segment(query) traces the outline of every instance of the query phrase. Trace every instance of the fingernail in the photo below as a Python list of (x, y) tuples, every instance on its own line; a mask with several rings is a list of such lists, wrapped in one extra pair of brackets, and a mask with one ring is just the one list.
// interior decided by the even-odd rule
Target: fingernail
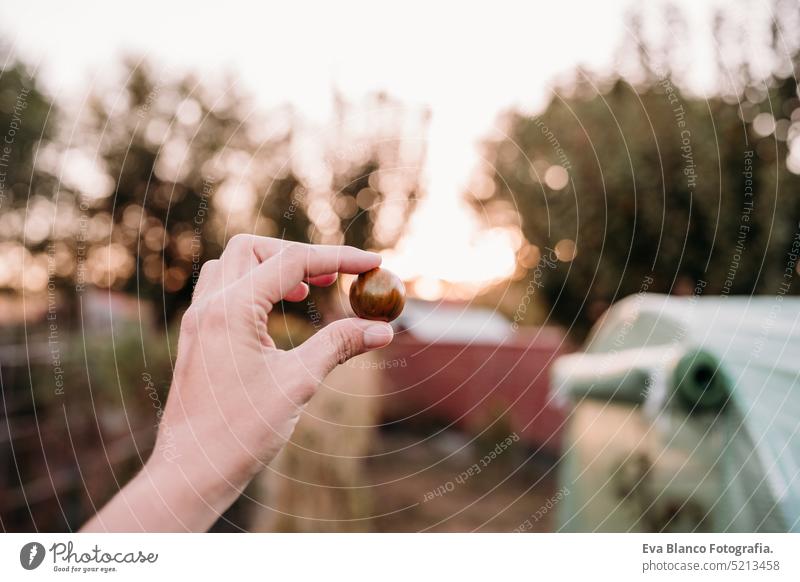
[(389, 324), (373, 324), (364, 329), (364, 344), (366, 348), (371, 349), (382, 347), (390, 343), (393, 337), (393, 330)]

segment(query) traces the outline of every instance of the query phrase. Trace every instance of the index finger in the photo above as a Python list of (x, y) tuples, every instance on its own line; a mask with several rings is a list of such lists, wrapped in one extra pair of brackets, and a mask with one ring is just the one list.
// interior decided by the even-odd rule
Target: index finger
[(230, 259), (240, 261), (254, 260), (260, 263), (289, 246), (295, 244), (304, 244), (276, 238), (243, 233), (240, 233), (233, 236), (227, 243), (220, 259), (224, 261)]
[(382, 259), (379, 254), (358, 249), (350, 246), (328, 245), (306, 245), (298, 244), (284, 247), (281, 251), (260, 264), (251, 271), (251, 277), (246, 277), (258, 291), (254, 296), (267, 302), (271, 305), (281, 300), (304, 279), (336, 273), (358, 274), (372, 269), (380, 265)]

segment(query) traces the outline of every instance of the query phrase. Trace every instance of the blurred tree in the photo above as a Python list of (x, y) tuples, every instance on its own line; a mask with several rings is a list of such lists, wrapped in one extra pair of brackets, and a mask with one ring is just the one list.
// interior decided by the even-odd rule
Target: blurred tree
[[(24, 261), (33, 259), (31, 252), (42, 251), (50, 234), (47, 221), (39, 221), (40, 216), (35, 211), (41, 203), (51, 198), (57, 180), (50, 174), (41, 171), (35, 162), (38, 145), (52, 140), (54, 123), (58, 118), (58, 109), (40, 87), (35, 78), (24, 65), (6, 54), (0, 44), (0, 60), (3, 64), (0, 70), (0, 252), (6, 260), (5, 269), (0, 269), (0, 289), (15, 289), (23, 286), (22, 269)], [(29, 249), (24, 249), (19, 244), (24, 241)]]
[[(0, 198), (0, 203), (12, 205), (25, 205), (29, 195), (35, 195), (47, 177), (35, 170), (33, 156), (37, 142), (50, 139), (53, 120), (57, 113), (52, 102), (37, 85), (35, 78), (29, 73), (23, 64), (12, 61), (0, 70), (0, 186), (3, 198)], [(8, 63), (11, 59), (4, 55), (1, 59)]]
[[(581, 336), (609, 303), (640, 290), (681, 293), (691, 292), (698, 281), (706, 282), (703, 293), (776, 293), (781, 282), (787, 253), (800, 219), (798, 164), (787, 171), (789, 145), (800, 127), (796, 80), (785, 68), (760, 84), (743, 77), (749, 84), (734, 95), (725, 93), (703, 100), (680, 90), (666, 50), (660, 62), (641, 40), (641, 17), (631, 19), (639, 44), (626, 52), (641, 66), (634, 85), (622, 77), (607, 78), (581, 71), (557, 91), (544, 112), (533, 117), (513, 112), (506, 117), (507, 138), (487, 144), (489, 163), (484, 171), (495, 183), (488, 195), (474, 197), (475, 204), (495, 220), (502, 220), (510, 204), (518, 210), (521, 228), (529, 244), (522, 248), (521, 262), (539, 279), (555, 318)], [(559, 256), (557, 261), (538, 260), (551, 254)]]
[[(380, 205), (391, 196), (399, 203), (390, 208), (401, 226), (405, 221), (395, 213), (400, 204), (406, 217), (416, 196), (418, 168), (402, 172), (407, 182), (374, 177), (398, 171), (389, 165), (398, 164), (399, 140), (377, 143), (378, 133), (359, 133), (360, 147), (340, 141), (355, 135), (346, 127), (323, 145), (319, 160), (295, 153), (304, 145), (297, 135), (303, 126), (290, 110), (276, 110), (260, 116), (247, 98), (229, 88), (223, 90), (201, 85), (191, 77), (158, 79), (148, 64), (126, 61), (124, 89), (118, 94), (95, 94), (87, 123), (89, 139), (85, 149), (96, 151), (113, 188), (102, 196), (84, 197), (93, 217), (103, 217), (107, 237), (96, 240), (96, 247), (108, 252), (108, 268), (92, 280), (96, 284), (130, 292), (152, 299), (167, 319), (187, 305), (200, 267), (207, 259), (218, 257), (227, 239), (241, 231), (305, 242), (346, 243), (377, 248), (387, 239), (376, 236), (378, 215), (387, 209)], [(348, 127), (349, 105), (339, 101), (340, 123)], [(122, 251), (131, 259), (110, 264), (115, 250)], [(364, 206), (367, 186), (374, 188), (368, 206)]]
[[(339, 219), (338, 229), (341, 233), (341, 242), (361, 248), (382, 249), (396, 244), (420, 196), (420, 175), (425, 153), (422, 139), (404, 140), (402, 124), (408, 121), (404, 110), (400, 103), (379, 92), (355, 112), (339, 95), (336, 99), (337, 127), (336, 142), (330, 149), (336, 156), (328, 156), (333, 172), (332, 189), (334, 193), (333, 207)], [(414, 131), (424, 136), (429, 118), (428, 111), (423, 111), (412, 121), (418, 123)], [(365, 135), (354, 135), (347, 130), (354, 116), (367, 128)], [(413, 142), (414, 148), (405, 147)]]
[(167, 319), (187, 304), (202, 262), (219, 255), (226, 239), (245, 228), (246, 223), (235, 212), (259, 187), (253, 181), (265, 174), (253, 171), (254, 151), (264, 156), (285, 151), (286, 132), (256, 143), (252, 129), (255, 119), (246, 98), (229, 89), (216, 93), (201, 85), (190, 76), (158, 79), (148, 65), (129, 60), (125, 64), (126, 83), (118, 95), (94, 95), (87, 124), (95, 141), (88, 146), (95, 149), (114, 185), (108, 195), (88, 201), (93, 215), (108, 216), (107, 243), (123, 247), (136, 269), (108, 269), (108, 279), (94, 278), (93, 283), (136, 293), (154, 300)]

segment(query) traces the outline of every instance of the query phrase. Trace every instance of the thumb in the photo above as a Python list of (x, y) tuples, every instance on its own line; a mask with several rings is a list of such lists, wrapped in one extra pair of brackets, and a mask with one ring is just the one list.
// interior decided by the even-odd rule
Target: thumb
[(320, 381), (338, 365), (359, 354), (388, 345), (393, 339), (393, 330), (388, 323), (364, 320), (357, 318), (348, 318), (331, 323), (293, 350), (303, 363), (306, 369)]

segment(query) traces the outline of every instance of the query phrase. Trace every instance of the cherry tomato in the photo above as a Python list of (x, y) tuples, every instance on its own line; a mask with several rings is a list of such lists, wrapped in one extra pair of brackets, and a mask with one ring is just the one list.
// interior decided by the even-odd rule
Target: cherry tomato
[(376, 268), (359, 275), (350, 288), (349, 296), (351, 306), (358, 317), (365, 319), (390, 322), (398, 317), (404, 308), (405, 300), (405, 288), (402, 282), (394, 273), (382, 268)]

